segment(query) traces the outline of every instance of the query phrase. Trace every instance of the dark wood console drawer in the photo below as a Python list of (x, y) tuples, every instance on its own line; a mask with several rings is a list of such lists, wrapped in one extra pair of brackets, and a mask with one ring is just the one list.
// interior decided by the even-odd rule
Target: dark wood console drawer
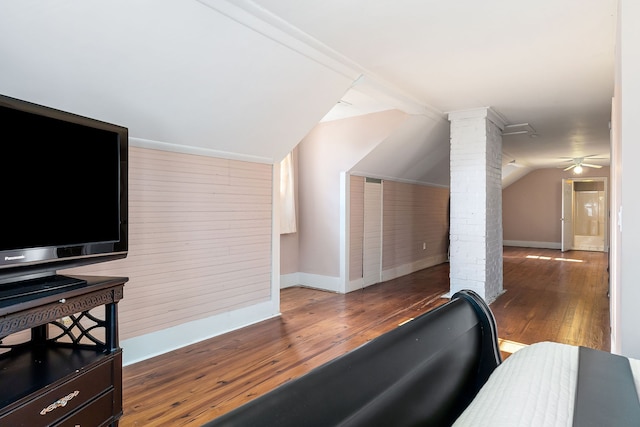
[(55, 427), (101, 427), (111, 423), (114, 412), (114, 395), (113, 391), (111, 391), (99, 397), (99, 398), (70, 416), (70, 417), (55, 425)]
[(25, 427), (48, 426), (57, 422), (75, 410), (106, 391), (110, 391), (109, 395), (113, 394), (114, 357), (108, 357), (97, 365), (81, 371), (77, 375), (49, 390), (46, 388), (42, 389), (43, 393), (37, 393), (30, 396), (29, 401), (21, 405), (0, 417), (0, 425), (8, 427)]

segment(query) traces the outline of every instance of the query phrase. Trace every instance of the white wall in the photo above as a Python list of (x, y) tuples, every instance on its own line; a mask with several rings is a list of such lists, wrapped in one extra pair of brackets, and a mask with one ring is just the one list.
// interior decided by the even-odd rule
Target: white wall
[[(619, 0), (619, 17), (618, 38), (616, 65), (616, 94), (614, 110), (618, 116), (614, 118), (614, 156), (612, 163), (613, 194), (614, 193), (612, 218), (613, 228), (612, 232), (615, 245), (613, 250), (616, 256), (612, 264), (613, 292), (613, 316), (619, 318), (614, 335), (614, 349), (627, 356), (640, 358), (640, 268), (638, 260), (640, 253), (640, 199), (638, 191), (640, 180), (640, 169), (637, 164), (640, 154), (640, 129), (637, 124), (640, 113), (640, 36), (640, 3), (635, 0)], [(621, 224), (618, 220), (617, 209), (622, 209)]]
[(300, 250), (299, 267), (301, 284), (334, 291), (343, 291), (347, 279), (342, 277), (340, 255), (342, 202), (341, 197), (346, 196), (341, 191), (341, 174), (347, 171), (359, 160), (383, 141), (406, 120), (408, 114), (395, 110), (321, 123), (315, 127), (299, 145), (299, 192), (300, 219), (299, 226), (299, 246)]
[[(341, 187), (341, 174), (348, 173), (417, 185), (432, 184), (445, 187), (449, 185), (449, 126), (446, 118), (432, 114), (406, 114), (396, 109), (361, 116), (321, 123), (308, 134), (299, 145), (299, 173), (300, 226), (299, 241), (300, 255), (299, 262), (304, 284), (335, 291), (348, 280), (345, 276), (344, 264), (348, 264), (347, 248), (341, 248), (341, 232), (340, 225), (349, 222), (340, 216), (348, 214), (340, 208), (348, 205), (341, 199), (348, 191)], [(350, 186), (347, 178), (346, 187)]]
[[(538, 169), (528, 174), (503, 190), (503, 229), (505, 244), (509, 246), (518, 246), (557, 249), (561, 249), (561, 245), (562, 189), (561, 185), (562, 179), (577, 178), (573, 172), (557, 168), (552, 169)], [(610, 176), (610, 167), (604, 167), (600, 169), (585, 168), (580, 177), (593, 177), (606, 178)]]

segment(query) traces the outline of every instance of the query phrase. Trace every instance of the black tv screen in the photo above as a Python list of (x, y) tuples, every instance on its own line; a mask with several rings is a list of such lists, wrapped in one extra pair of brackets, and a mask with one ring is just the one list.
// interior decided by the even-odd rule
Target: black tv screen
[(0, 95), (0, 178), (2, 185), (0, 193), (0, 284), (53, 275), (59, 269), (126, 257), (128, 248), (127, 223), (127, 172), (128, 128)]

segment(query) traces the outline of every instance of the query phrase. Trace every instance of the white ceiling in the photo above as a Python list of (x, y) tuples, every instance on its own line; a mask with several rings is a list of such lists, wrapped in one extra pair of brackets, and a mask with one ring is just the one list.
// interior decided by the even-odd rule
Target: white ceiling
[[(399, 1), (377, 0), (254, 0), (253, 5), (263, 8), (262, 13), (271, 13), (361, 66), (366, 74), (382, 81), (407, 96), (442, 113), (486, 106), (492, 107), (510, 124), (528, 123), (536, 135), (522, 134), (503, 137), (504, 164), (515, 159), (518, 164), (535, 168), (568, 165), (566, 158), (596, 156), (604, 160), (589, 160), (595, 164), (609, 164), (609, 123), (614, 74), (614, 30), (616, 11), (616, 0), (539, 0), (526, 2), (509, 0), (405, 0)], [(367, 110), (367, 99), (349, 100), (355, 113)], [(381, 107), (373, 101), (371, 111), (378, 111)], [(344, 115), (348, 107), (340, 105)]]
[(594, 155), (605, 159), (589, 161), (608, 165), (610, 109), (614, 75), (614, 30), (617, 0), (270, 0), (117, 0), (104, 2), (80, 0), (6, 0), (0, 14), (0, 93), (126, 126), (133, 142), (264, 162), (279, 162), (319, 121), (398, 108), (410, 116), (389, 138), (351, 167), (363, 174), (448, 185), (448, 112), (490, 106), (510, 124), (528, 123), (538, 137), (527, 134), (504, 136), (504, 164), (515, 159), (518, 166), (505, 166), (521, 175), (534, 168), (567, 165), (566, 159)]

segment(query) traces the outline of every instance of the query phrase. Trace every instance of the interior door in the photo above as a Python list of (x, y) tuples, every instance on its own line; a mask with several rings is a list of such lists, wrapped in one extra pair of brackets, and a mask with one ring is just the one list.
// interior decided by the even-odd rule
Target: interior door
[(595, 178), (574, 179), (573, 198), (574, 198), (573, 225), (574, 235), (573, 246), (573, 250), (599, 251), (607, 251), (608, 220), (607, 195), (607, 177), (593, 177)]
[(366, 286), (381, 282), (382, 272), (382, 184), (381, 180), (377, 179), (366, 178), (364, 192), (364, 225), (363, 248), (363, 285)]
[(573, 180), (569, 179), (562, 179), (562, 214), (561, 223), (562, 233), (561, 250), (564, 252), (572, 249), (573, 247), (574, 236), (573, 221), (573, 207), (574, 203), (573, 198), (574, 193), (573, 184)]

